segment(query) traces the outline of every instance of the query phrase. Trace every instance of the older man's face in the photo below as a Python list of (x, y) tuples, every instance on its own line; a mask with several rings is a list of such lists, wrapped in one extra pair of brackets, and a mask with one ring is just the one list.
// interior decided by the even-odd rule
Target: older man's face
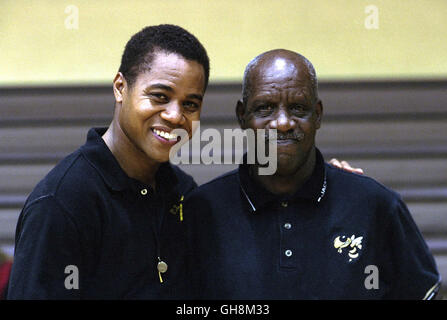
[(277, 162), (277, 174), (284, 175), (294, 174), (305, 164), (309, 157), (310, 153), (314, 149), (316, 131), (320, 126), (320, 121), (322, 110), (321, 102), (315, 102), (311, 88), (308, 74), (305, 66), (290, 60), (279, 57), (269, 62), (258, 65), (251, 75), (251, 89), (243, 113), (240, 117), (243, 121), (243, 128), (264, 129), (277, 129), (278, 138), (277, 147), (278, 164)]

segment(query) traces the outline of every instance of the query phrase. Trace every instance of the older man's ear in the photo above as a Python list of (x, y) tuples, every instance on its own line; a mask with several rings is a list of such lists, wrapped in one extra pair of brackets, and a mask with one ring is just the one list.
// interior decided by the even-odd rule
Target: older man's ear
[(317, 122), (316, 126), (318, 130), (321, 126), (322, 119), (323, 115), (323, 104), (321, 100), (318, 100), (317, 104), (316, 104)]
[(242, 129), (246, 129), (246, 126), (244, 118), (245, 108), (243, 101), (241, 99), (237, 101), (237, 104), (235, 109), (236, 115), (239, 125), (241, 128)]

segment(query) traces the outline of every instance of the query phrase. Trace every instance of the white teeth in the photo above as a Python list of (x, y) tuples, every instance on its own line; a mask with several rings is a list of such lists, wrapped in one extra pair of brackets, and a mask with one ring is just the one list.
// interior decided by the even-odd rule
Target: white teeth
[(172, 134), (167, 132), (155, 129), (153, 131), (158, 135), (166, 139), (170, 140), (177, 139), (177, 135), (173, 133)]

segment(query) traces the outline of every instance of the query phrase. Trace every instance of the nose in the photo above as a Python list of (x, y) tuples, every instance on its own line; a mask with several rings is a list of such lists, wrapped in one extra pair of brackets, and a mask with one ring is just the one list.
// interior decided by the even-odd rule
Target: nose
[(175, 125), (181, 125), (184, 123), (185, 119), (183, 115), (182, 108), (178, 102), (177, 101), (173, 101), (167, 105), (165, 109), (161, 112), (161, 118)]
[(276, 129), (281, 132), (287, 132), (287, 131), (295, 129), (296, 123), (289, 115), (287, 111), (282, 109), (280, 109), (277, 114), (277, 115), (274, 120), (271, 121), (270, 126), (271, 129)]

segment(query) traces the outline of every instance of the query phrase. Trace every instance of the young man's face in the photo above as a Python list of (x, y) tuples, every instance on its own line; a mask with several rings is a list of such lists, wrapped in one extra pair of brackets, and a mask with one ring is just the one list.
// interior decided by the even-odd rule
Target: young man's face
[(169, 160), (169, 150), (177, 141), (176, 136), (170, 136), (170, 132), (175, 129), (185, 129), (191, 138), (192, 132), (192, 121), (200, 121), (200, 114), (205, 87), (205, 76), (203, 66), (197, 62), (188, 60), (177, 54), (160, 51), (155, 53), (150, 70), (139, 74), (132, 86), (123, 85), (121, 106), (119, 107), (118, 122), (123, 132), (133, 146), (150, 160), (158, 162), (165, 162)]

